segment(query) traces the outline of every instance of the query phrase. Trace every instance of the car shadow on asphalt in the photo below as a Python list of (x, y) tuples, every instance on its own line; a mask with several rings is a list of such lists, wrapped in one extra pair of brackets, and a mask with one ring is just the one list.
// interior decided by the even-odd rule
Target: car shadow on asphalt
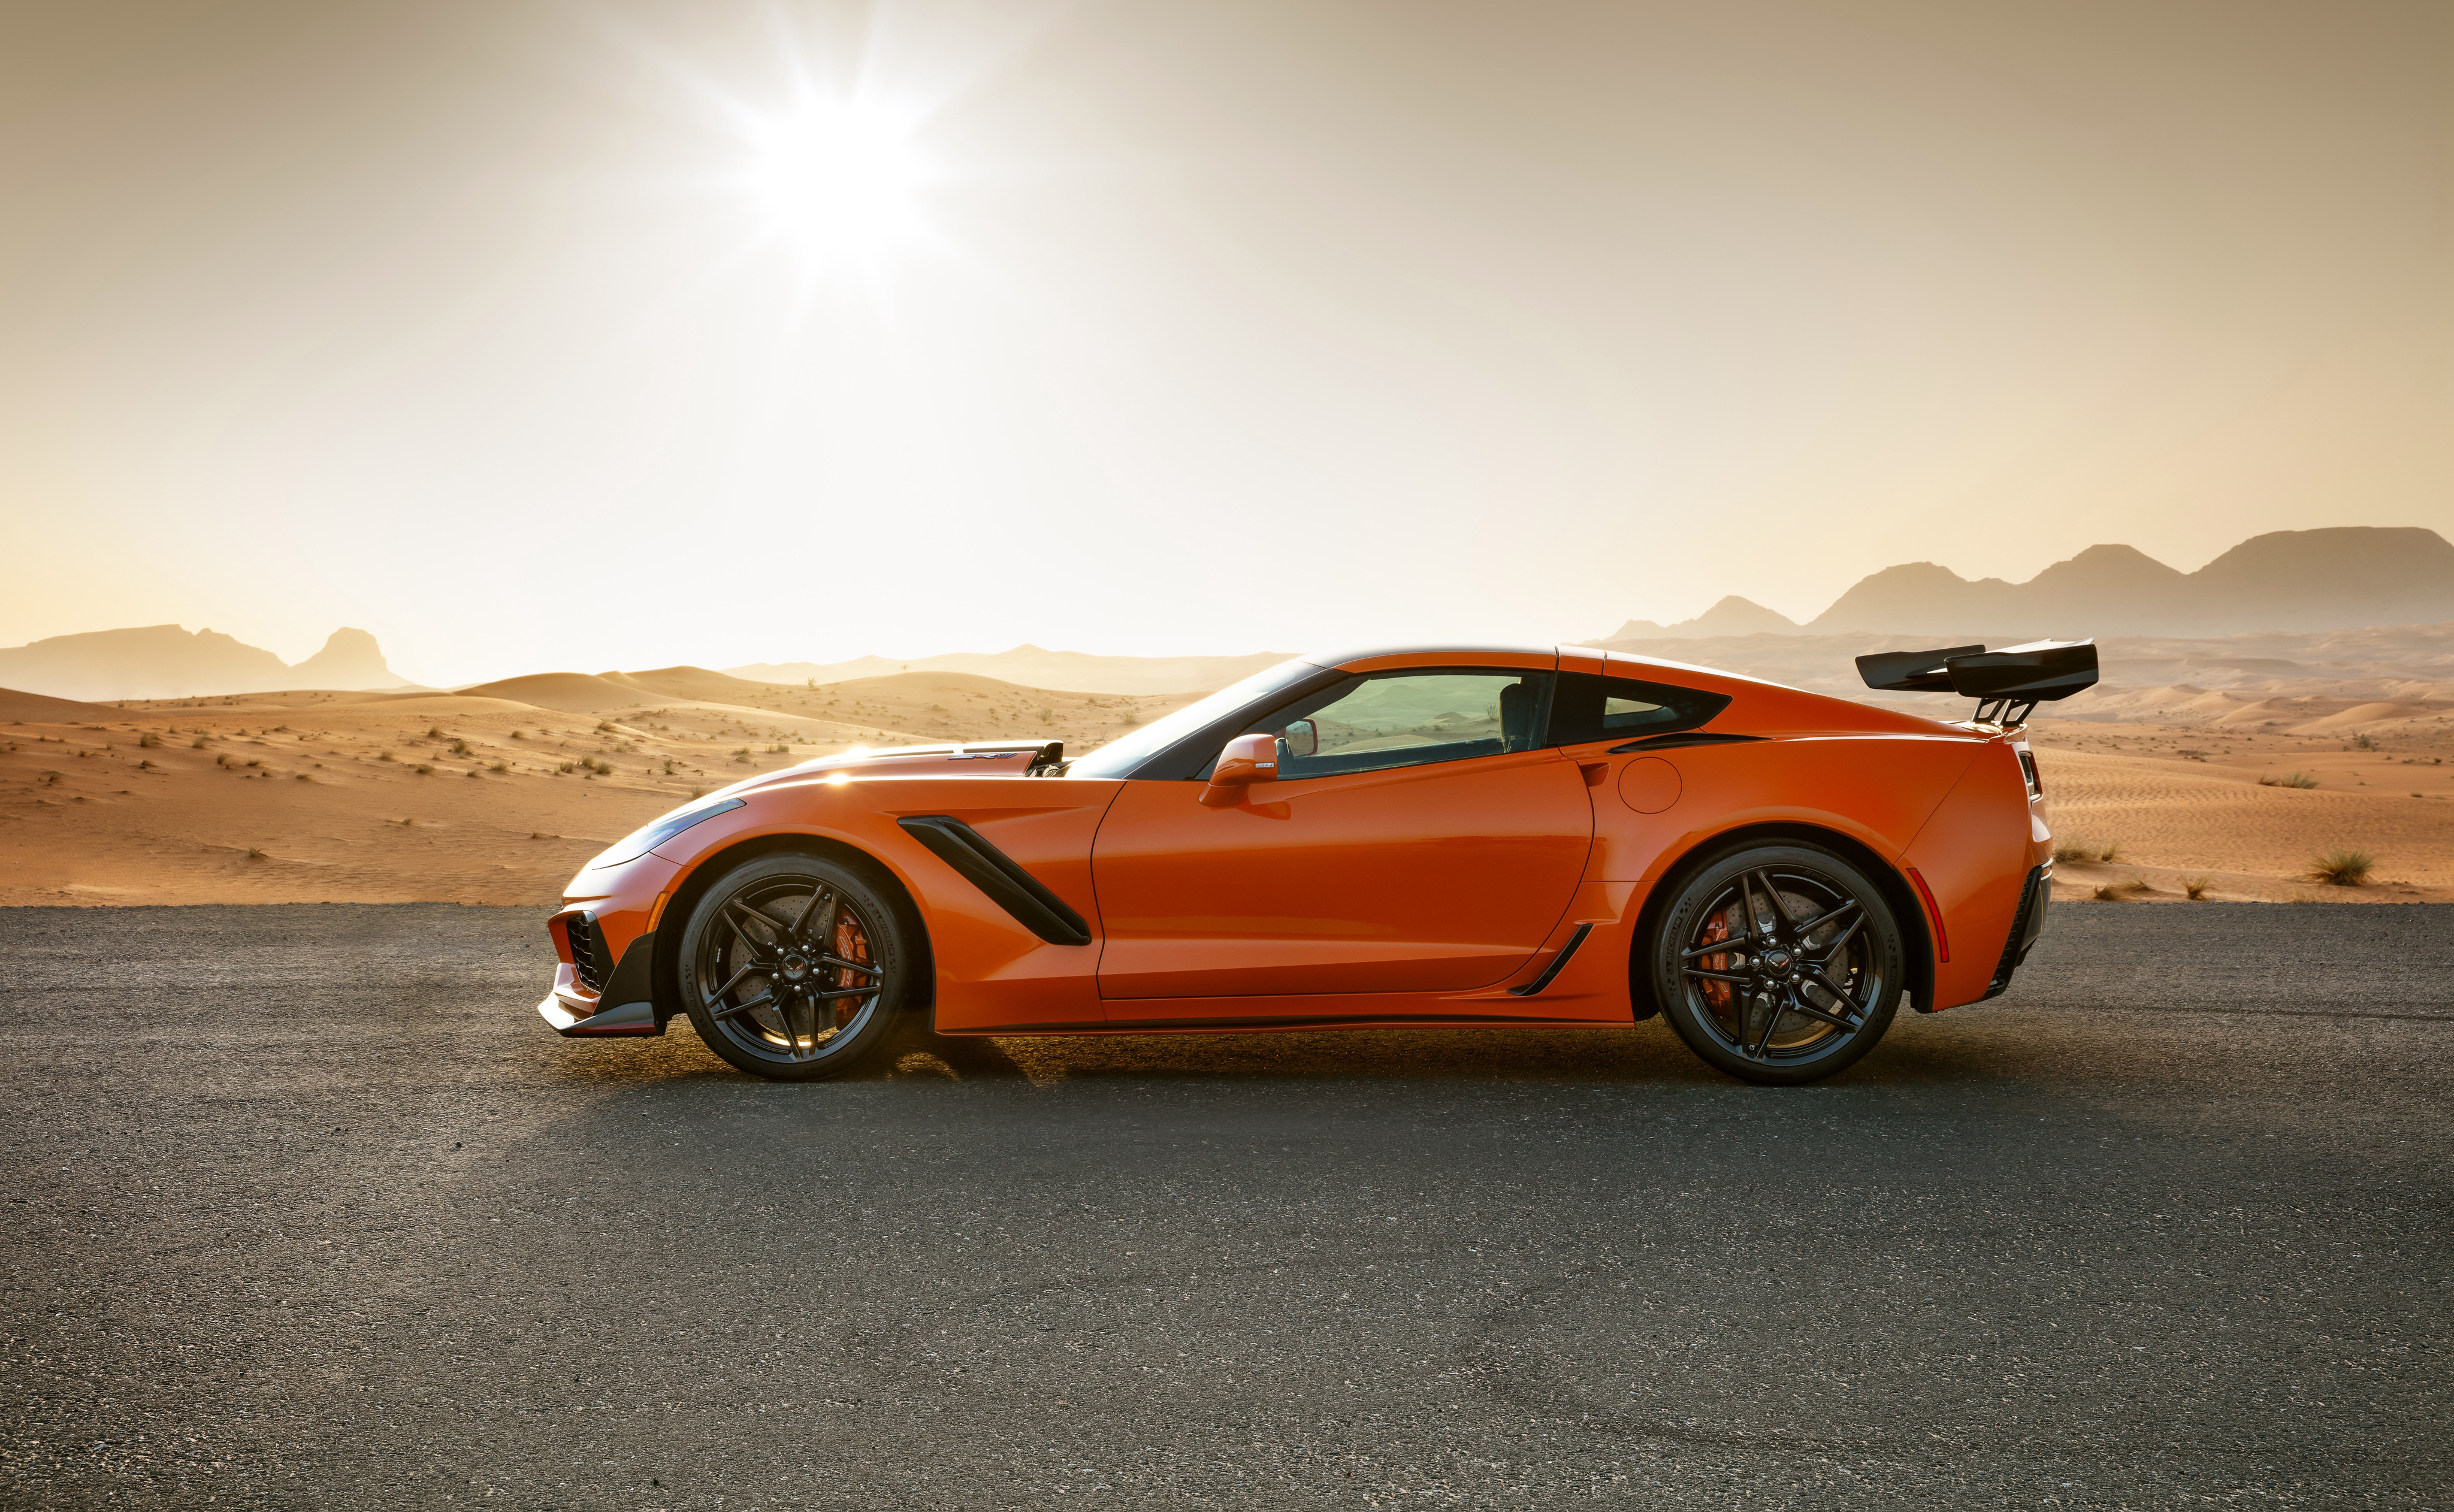
[[(862, 1068), (838, 1080), (868, 1084), (999, 1082), (1045, 1087), (1120, 1080), (1195, 1082), (1416, 1081), (1658, 1084), (1754, 1090), (1702, 1063), (1658, 1019), (1629, 1026), (1368, 1029), (1234, 1034), (938, 1038), (887, 1064)], [(661, 1039), (557, 1047), (557, 1078), (601, 1083), (751, 1081), (705, 1048), (686, 1024), (676, 1022)], [(1948, 1037), (1918, 1033), (1903, 1018), (1884, 1045), (1822, 1085), (1893, 1086), (1961, 1083), (2020, 1075), (2003, 1064), (2001, 1045), (1954, 1044)]]

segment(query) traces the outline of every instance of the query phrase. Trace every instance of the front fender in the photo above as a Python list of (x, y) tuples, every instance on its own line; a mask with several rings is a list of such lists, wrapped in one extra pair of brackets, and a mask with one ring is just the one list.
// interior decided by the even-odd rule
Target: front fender
[[(1089, 866), (1093, 838), (1121, 782), (1055, 778), (996, 780), (817, 772), (735, 793), (745, 804), (693, 827), (653, 853), (673, 866), (667, 898), (708, 879), (743, 848), (794, 837), (847, 848), (884, 869), (910, 900), (925, 931), (934, 966), (936, 1028), (945, 1033), (984, 1026), (1083, 1021), (1102, 1018), (1095, 978), (1101, 939)], [(940, 815), (968, 824), (1065, 902), (1091, 926), (1086, 943), (1057, 943), (1039, 937), (897, 821)], [(679, 911), (667, 908), (662, 918), (677, 946)]]

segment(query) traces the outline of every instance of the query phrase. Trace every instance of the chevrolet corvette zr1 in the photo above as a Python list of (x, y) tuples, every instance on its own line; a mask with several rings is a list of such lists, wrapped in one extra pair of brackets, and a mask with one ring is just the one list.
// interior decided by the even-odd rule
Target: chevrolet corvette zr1
[(1989, 654), (1978, 646), (1859, 658), (1872, 686), (1956, 691), (1984, 699), (1973, 719), (1948, 723), (1705, 669), (1575, 647), (1409, 647), (1289, 660), (1076, 759), (1055, 745), (991, 743), (855, 751), (747, 780), (673, 812), (608, 849), (575, 876), (550, 928), (561, 963), (539, 1012), (566, 1036), (647, 1036), (684, 1015), (710, 1047), (740, 1070), (778, 1079), (837, 1076), (924, 1037), (1255, 1031), (1376, 1025), (1610, 1025), (1662, 1015), (1698, 1056), (1731, 1075), (1771, 1084), (1811, 1081), (1846, 1067), (1875, 1046), (1902, 1000), (1927, 1013), (2000, 994), (2042, 928), (2051, 868), (2048, 830), (2022, 721), (2028, 708), (2095, 681), (2094, 645), (2051, 642)]

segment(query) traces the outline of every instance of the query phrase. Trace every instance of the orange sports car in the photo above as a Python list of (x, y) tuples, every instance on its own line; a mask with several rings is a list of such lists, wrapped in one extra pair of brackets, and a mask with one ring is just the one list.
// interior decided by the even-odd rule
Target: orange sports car
[(565, 1036), (654, 1036), (683, 1014), (711, 1049), (743, 1071), (785, 1080), (835, 1077), (929, 1037), (1220, 1032), (1370, 1026), (1622, 1025), (1661, 1014), (1697, 1055), (1731, 1075), (1762, 1083), (1806, 1083), (1849, 1066), (1881, 1039), (1903, 997), (1926, 1013), (1999, 995), (2037, 937), (2049, 896), (2050, 840), (2022, 721), (2034, 705), (2095, 682), (2094, 644), (2043, 642), (1989, 654), (1980, 645), (1858, 658), (1870, 686), (1978, 696), (1976, 718), (1949, 724), (1711, 670), (1577, 647), (1376, 649), (1289, 660), (1076, 758), (1056, 744), (982, 743), (854, 751), (750, 779), (675, 810), (603, 852), (575, 876), (549, 927), (562, 964), (538, 1011)]

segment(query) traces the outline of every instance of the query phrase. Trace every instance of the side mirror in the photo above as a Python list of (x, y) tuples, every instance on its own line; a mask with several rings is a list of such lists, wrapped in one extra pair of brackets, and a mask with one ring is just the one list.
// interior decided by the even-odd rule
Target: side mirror
[(1277, 777), (1276, 740), (1269, 735), (1252, 735), (1234, 737), (1227, 744), (1199, 800), (1206, 806), (1224, 807), (1242, 802), (1247, 786), (1257, 781), (1273, 781)]
[(1306, 757), (1318, 755), (1318, 739), (1317, 727), (1310, 719), (1297, 719), (1287, 725), (1282, 736), (1289, 756)]

